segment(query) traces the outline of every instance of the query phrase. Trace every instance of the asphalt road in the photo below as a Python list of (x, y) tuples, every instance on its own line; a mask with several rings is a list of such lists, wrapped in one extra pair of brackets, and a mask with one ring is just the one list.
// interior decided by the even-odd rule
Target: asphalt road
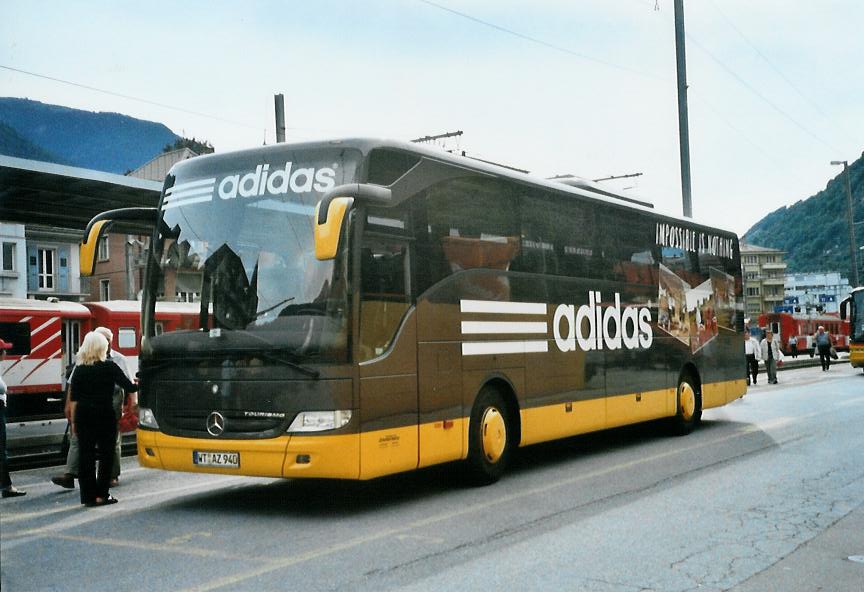
[(843, 363), (826, 374), (816, 367), (781, 372), (779, 385), (757, 385), (745, 398), (722, 409), (707, 411), (701, 428), (687, 437), (668, 437), (658, 425), (640, 426), (520, 450), (509, 474), (496, 485), (479, 489), (462, 486), (447, 466), (365, 483), (312, 482), (165, 473), (140, 469), (134, 458), (125, 458), (120, 487), (113, 491), (122, 502), (106, 508), (83, 509), (75, 492), (59, 489), (47, 480), (54, 470), (45, 468), (13, 473), (14, 484), (28, 491), (27, 497), (0, 500), (0, 574), (3, 592), (26, 590), (393, 590), (692, 590), (864, 590), (864, 564), (846, 559), (864, 554), (864, 374)]

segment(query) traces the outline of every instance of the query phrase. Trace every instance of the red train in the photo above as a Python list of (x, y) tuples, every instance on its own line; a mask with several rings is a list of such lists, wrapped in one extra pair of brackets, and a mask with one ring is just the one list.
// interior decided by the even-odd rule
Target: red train
[[(100, 325), (110, 328), (115, 336), (112, 347), (126, 356), (132, 373), (137, 372), (140, 343), (140, 301), (114, 301), (81, 303), (3, 298), (0, 302), (0, 338), (13, 344), (0, 368), (11, 396), (29, 395), (35, 398), (62, 398), (65, 388), (65, 369), (72, 362), (83, 337), (87, 332)], [(192, 328), (198, 319), (199, 304), (159, 302), (156, 309), (157, 331), (164, 332)]]
[(764, 330), (770, 327), (775, 336), (780, 338), (780, 344), (785, 355), (791, 353), (789, 340), (793, 335), (798, 338), (797, 349), (799, 353), (804, 352), (811, 354), (815, 352), (814, 336), (819, 326), (823, 326), (826, 332), (830, 333), (835, 349), (839, 351), (849, 351), (850, 322), (839, 319), (839, 315), (829, 314), (811, 315), (783, 313), (767, 313), (758, 316), (758, 325), (760, 329)]

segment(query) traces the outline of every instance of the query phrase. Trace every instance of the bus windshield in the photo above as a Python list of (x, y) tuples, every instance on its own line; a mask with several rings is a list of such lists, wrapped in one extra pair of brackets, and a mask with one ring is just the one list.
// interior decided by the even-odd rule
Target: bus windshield
[[(315, 206), (325, 191), (353, 179), (358, 158), (352, 151), (317, 151), (313, 154), (277, 152), (262, 162), (261, 152), (251, 161), (235, 156), (227, 161), (215, 157), (177, 167), (164, 192), (161, 210), (164, 223), (152, 249), (149, 289), (151, 298), (200, 303), (199, 330), (217, 329), (222, 340), (208, 344), (208, 348), (278, 350), (300, 357), (334, 361), (346, 360), (348, 343), (348, 308), (344, 258), (319, 262), (314, 255), (313, 218)], [(166, 342), (179, 337), (166, 334), (160, 338)]]
[(850, 332), (851, 341), (859, 343), (864, 341), (864, 290), (859, 290), (852, 293), (852, 310)]

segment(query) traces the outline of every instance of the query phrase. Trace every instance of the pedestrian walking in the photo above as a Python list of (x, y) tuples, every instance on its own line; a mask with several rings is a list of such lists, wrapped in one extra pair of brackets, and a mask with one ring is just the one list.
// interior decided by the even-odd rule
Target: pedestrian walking
[(796, 335), (792, 335), (788, 340), (790, 352), (793, 359), (797, 359), (798, 349), (797, 345), (798, 343), (798, 339)]
[(819, 326), (815, 338), (815, 343), (818, 350), (821, 365), (823, 371), (828, 371), (830, 367), (830, 362), (831, 356), (830, 354), (832, 342), (830, 333), (826, 332), (823, 326)]
[[(64, 473), (52, 476), (51, 480), (54, 484), (72, 490), (75, 486), (75, 478), (79, 475), (80, 455), (78, 437), (70, 433), (66, 464)], [(106, 327), (99, 326), (93, 331), (103, 336), (108, 342), (108, 349), (107, 358), (117, 364), (131, 382), (133, 380), (125, 356), (112, 348), (113, 332)], [(121, 453), (122, 435), (118, 429), (114, 451), (111, 474), (110, 487), (118, 487), (121, 468)], [(127, 394), (121, 387), (115, 387), (112, 399), (112, 403), (118, 422), (122, 412), (123, 404), (126, 396), (135, 397), (135, 394)], [(69, 394), (71, 390), (71, 385), (67, 390), (67, 396), (65, 409), (67, 420), (71, 425), (70, 403)], [(74, 371), (74, 367), (67, 381), (70, 385)]]
[[(139, 390), (115, 363), (107, 360), (108, 344), (106, 338), (92, 330), (85, 337), (76, 358), (77, 364), (71, 379), (70, 403), (73, 429), (78, 438), (80, 460), (79, 479), (81, 503), (89, 507), (112, 504), (118, 501), (109, 494), (110, 470), (117, 432), (117, 420), (112, 401), (116, 384), (129, 393)], [(99, 463), (98, 474), (96, 470), (97, 459)]]
[[(7, 408), (7, 385), (0, 374), (0, 494), (3, 498), (16, 497), (26, 495), (26, 492), (13, 487), (8, 466), (7, 441), (6, 430)], [(6, 354), (6, 350), (11, 349), (14, 345), (0, 338), (0, 362), (4, 359)]]
[(758, 361), (761, 357), (760, 344), (747, 330), (744, 334), (745, 342), (745, 354), (747, 369), (747, 384), (750, 385), (752, 379), (752, 384), (757, 384), (758, 367)]
[(761, 357), (765, 364), (769, 384), (777, 384), (777, 365), (781, 362), (783, 355), (777, 340), (773, 339), (773, 333), (770, 328), (765, 331), (765, 338), (761, 341), (760, 348)]

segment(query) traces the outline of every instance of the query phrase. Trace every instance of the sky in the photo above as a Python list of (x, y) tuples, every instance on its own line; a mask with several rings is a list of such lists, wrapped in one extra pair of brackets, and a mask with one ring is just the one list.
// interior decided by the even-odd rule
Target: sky
[[(4, 0), (0, 25), (0, 96), (22, 97), (92, 111), (116, 112), (163, 123), (178, 134), (210, 141), (219, 152), (275, 142), (273, 94), (285, 94), (288, 141), (363, 136), (405, 140), (459, 130), (464, 133), (441, 146), (527, 170), (540, 177), (571, 174), (590, 179), (642, 173), (637, 177), (602, 182), (611, 189), (652, 202), (659, 211), (682, 215), (673, 0), (379, 0), (131, 2)], [(842, 171), (831, 160), (856, 160), (864, 149), (864, 3), (854, 0), (789, 1), (785, 0), (684, 0), (693, 212), (695, 220), (742, 234), (766, 214), (815, 194)]]

